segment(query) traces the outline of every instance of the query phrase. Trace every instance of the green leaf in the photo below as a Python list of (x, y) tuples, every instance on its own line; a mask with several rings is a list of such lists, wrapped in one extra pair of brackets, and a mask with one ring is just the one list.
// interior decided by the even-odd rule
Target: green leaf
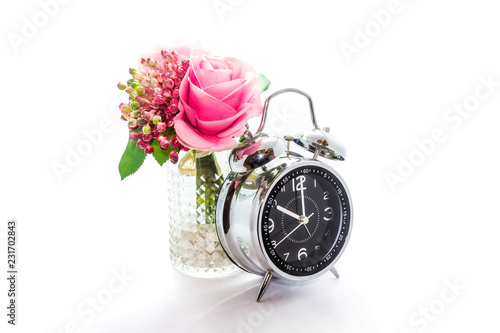
[(136, 146), (136, 142), (128, 140), (129, 141), (120, 161), (119, 165), (119, 169), (120, 175), (122, 180), (131, 175), (135, 173), (142, 165), (145, 159), (146, 155), (143, 149), (141, 149)]
[(162, 135), (167, 136), (168, 136), (174, 133), (175, 131), (174, 127), (168, 127), (165, 131), (161, 133)]
[(261, 73), (258, 73), (259, 80), (258, 82), (257, 89), (258, 89), (260, 93), (265, 92), (269, 87), (271, 83), (271, 82), (266, 76)]
[(159, 164), (161, 166), (166, 162), (169, 160), (169, 156), (170, 152), (175, 148), (171, 147), (170, 147), (166, 150), (161, 150), (160, 145), (158, 140), (154, 140), (150, 143), (154, 147), (153, 156), (155, 159)]

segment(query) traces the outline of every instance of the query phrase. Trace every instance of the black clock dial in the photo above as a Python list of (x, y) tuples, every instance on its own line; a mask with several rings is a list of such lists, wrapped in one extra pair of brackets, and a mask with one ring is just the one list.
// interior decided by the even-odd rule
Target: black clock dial
[(261, 231), (261, 238), (266, 254), (280, 270), (291, 275), (300, 276), (312, 275), (326, 268), (336, 257), (340, 252), (346, 240), (350, 222), (350, 209), (349, 198), (343, 185), (336, 175), (324, 167), (312, 165), (300, 167), (290, 171), (277, 180), (274, 186), (269, 189), (269, 194), (262, 213)]

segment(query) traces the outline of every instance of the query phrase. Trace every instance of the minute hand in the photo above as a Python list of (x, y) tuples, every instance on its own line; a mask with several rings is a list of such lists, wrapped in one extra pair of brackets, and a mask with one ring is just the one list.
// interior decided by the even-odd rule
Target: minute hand
[(289, 215), (289, 216), (294, 218), (298, 220), (302, 219), (301, 218), (301, 216), (297, 215), (297, 214), (290, 211), (285, 208), (281, 207), (282, 206), (277, 206), (276, 208), (283, 213)]
[(304, 187), (302, 182), (301, 185), (301, 200), (302, 212), (302, 216), (306, 216), (305, 207), (304, 191)]

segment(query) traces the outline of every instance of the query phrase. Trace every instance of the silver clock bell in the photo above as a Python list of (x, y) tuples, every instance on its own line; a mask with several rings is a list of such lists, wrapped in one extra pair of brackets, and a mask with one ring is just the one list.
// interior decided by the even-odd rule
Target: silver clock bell
[[(344, 146), (331, 135), (328, 128), (320, 129), (317, 125), (312, 101), (309, 95), (297, 89), (290, 88), (273, 93), (265, 102), (261, 124), (255, 135), (247, 131), (244, 141), (231, 152), (229, 161), (231, 169), (219, 193), (216, 212), (216, 225), (218, 237), (227, 255), (237, 266), (246, 271), (264, 277), (257, 296), (257, 301), (261, 300), (272, 278), (288, 281), (306, 281), (317, 277), (328, 271), (339, 277), (334, 265), (344, 250), (349, 238), (352, 225), (352, 206), (350, 194), (340, 175), (327, 163), (319, 159), (343, 161), (346, 155)], [(297, 135), (280, 138), (264, 132), (270, 101), (278, 95), (290, 92), (301, 94), (308, 99), (313, 128)], [(290, 143), (304, 148), (304, 155), (290, 152)]]

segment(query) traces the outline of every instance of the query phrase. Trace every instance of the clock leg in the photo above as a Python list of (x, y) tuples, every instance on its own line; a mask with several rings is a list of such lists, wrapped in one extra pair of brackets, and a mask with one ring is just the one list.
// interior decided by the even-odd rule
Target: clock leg
[(271, 281), (272, 275), (272, 274), (269, 270), (264, 277), (260, 286), (257, 297), (256, 301), (259, 302), (266, 291)]
[(335, 277), (338, 278), (341, 276), (339, 274), (335, 267), (332, 267), (330, 270)]

